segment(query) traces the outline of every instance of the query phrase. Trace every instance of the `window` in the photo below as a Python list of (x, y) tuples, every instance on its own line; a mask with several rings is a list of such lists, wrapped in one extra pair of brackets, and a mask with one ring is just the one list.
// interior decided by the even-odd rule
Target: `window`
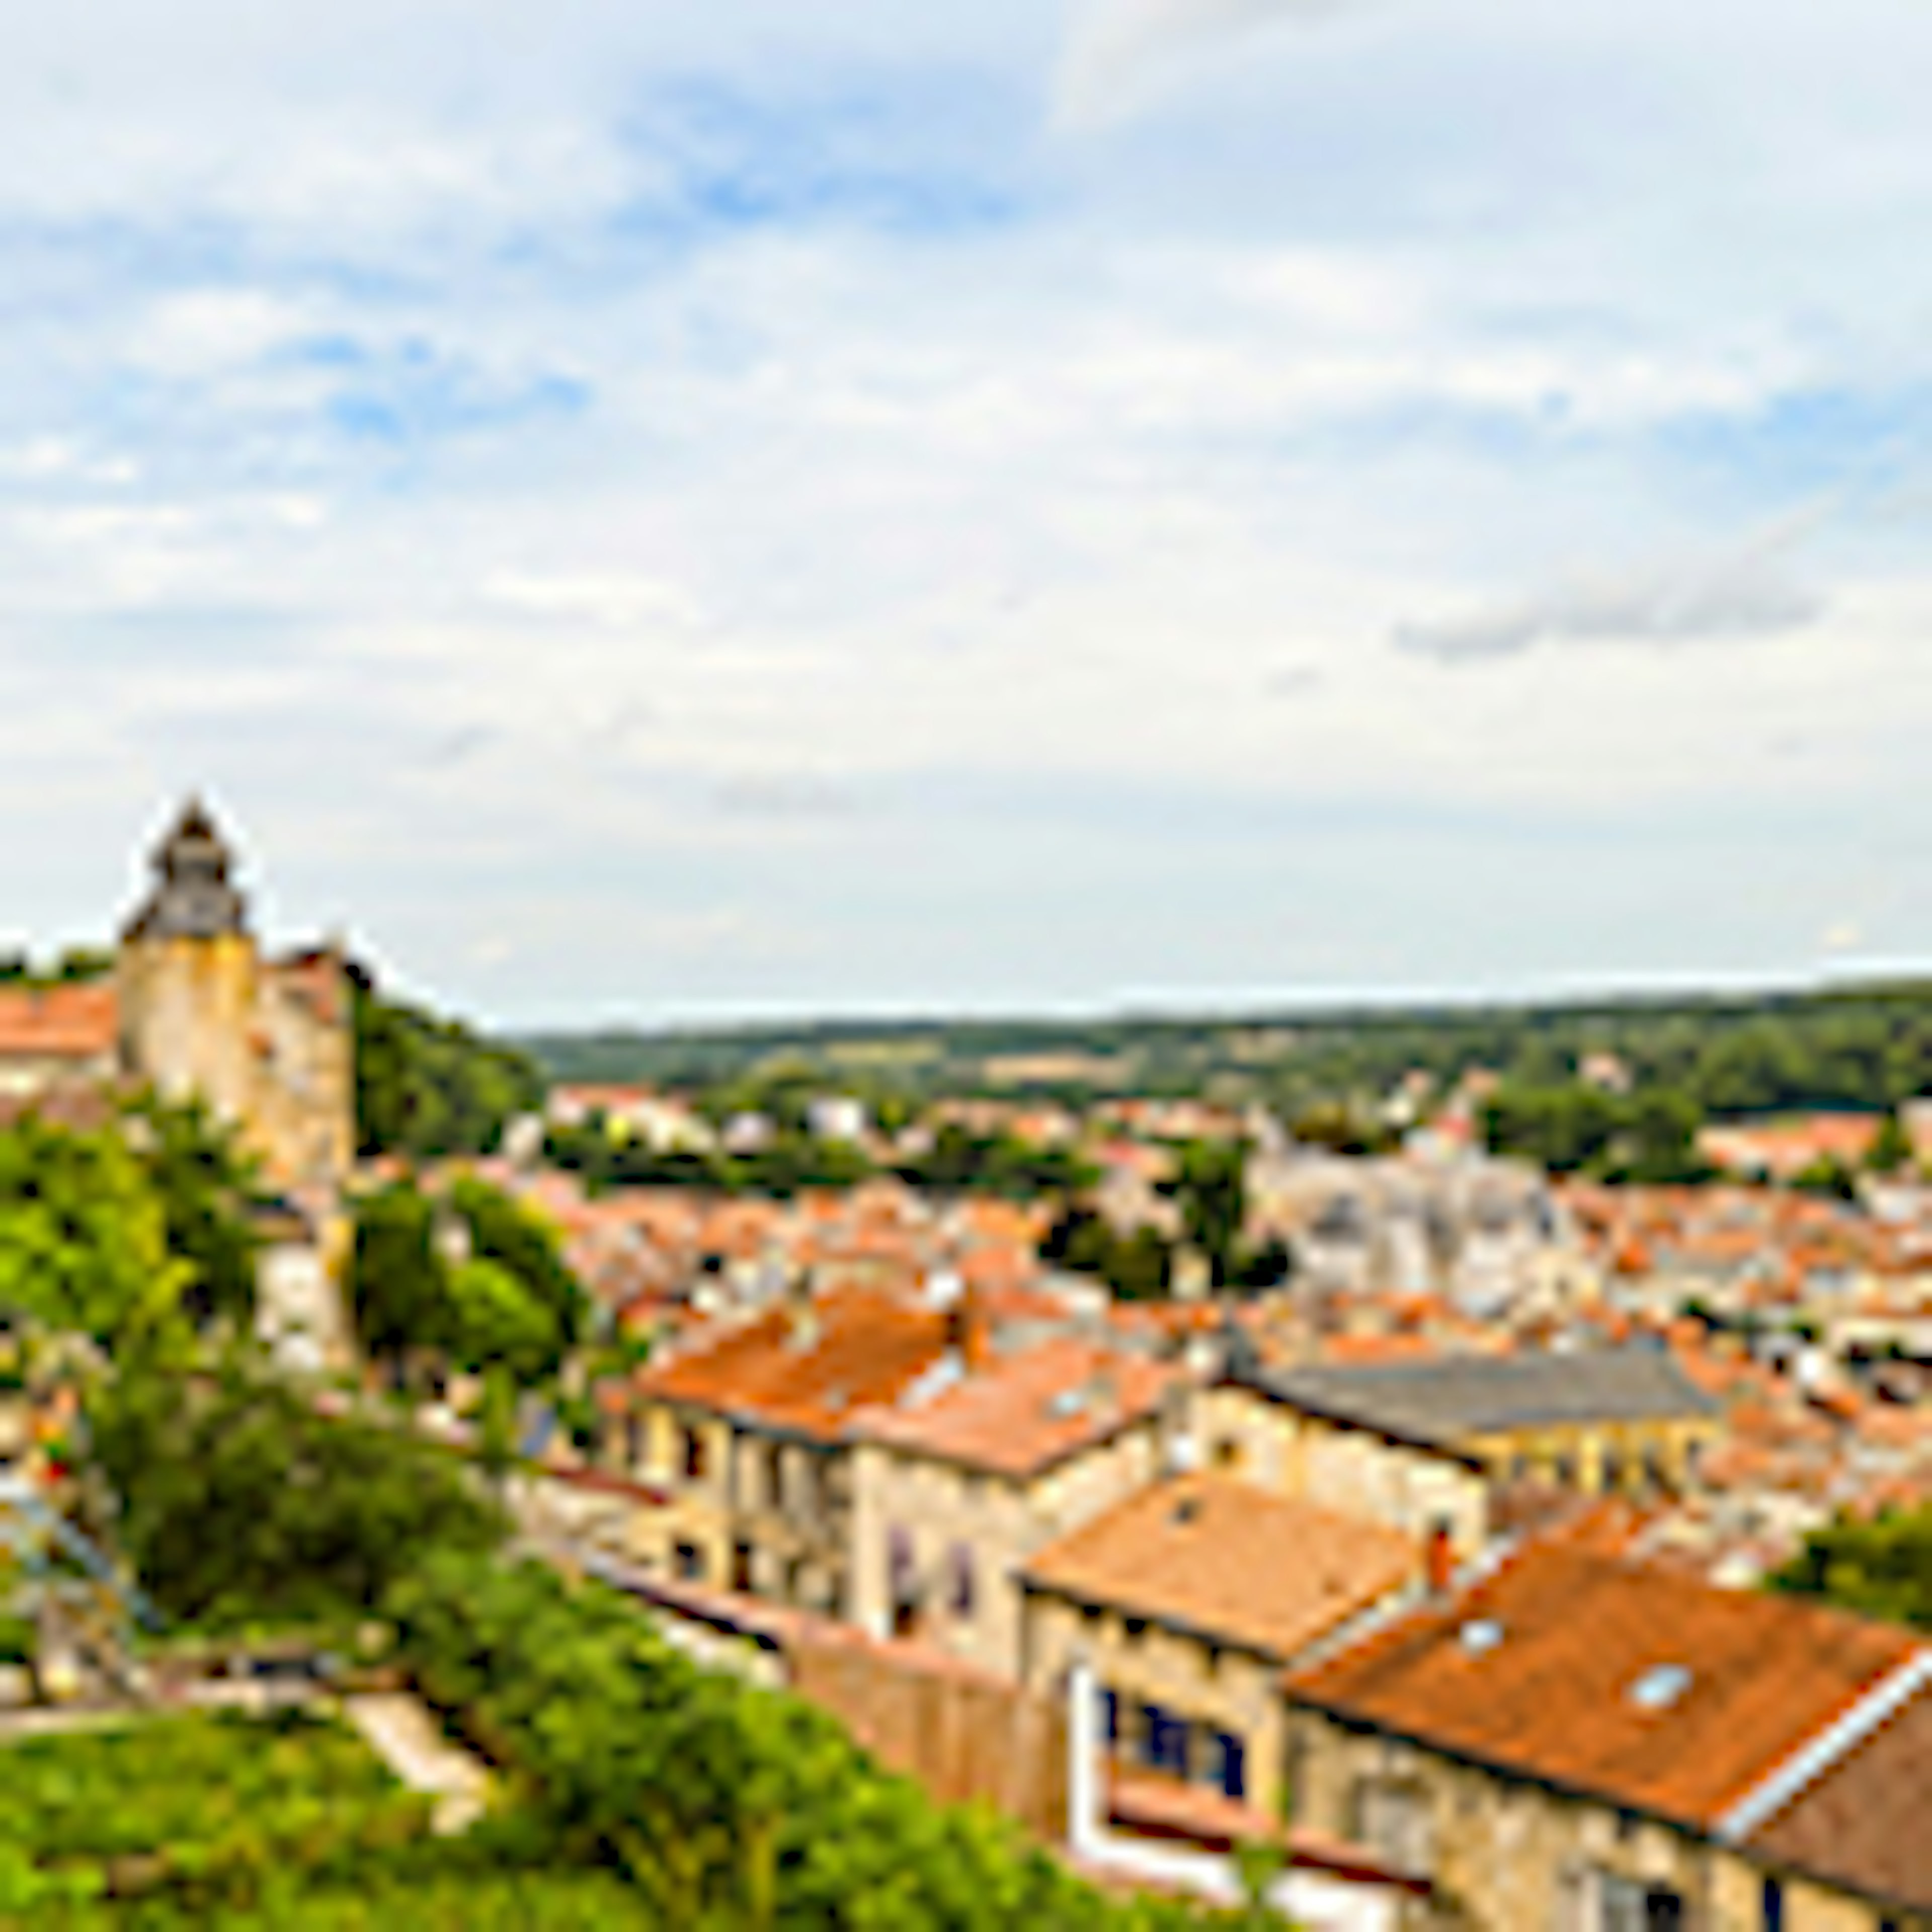
[(1184, 1779), (1189, 1776), (1190, 1726), (1163, 1707), (1150, 1702), (1142, 1706), (1142, 1761), (1148, 1768)]
[(1096, 1693), (1098, 1710), (1097, 1724), (1101, 1742), (1109, 1748), (1117, 1747), (1120, 1741), (1120, 1700), (1117, 1692), (1105, 1687), (1097, 1687)]
[(675, 1573), (680, 1580), (694, 1582), (702, 1582), (706, 1574), (703, 1552), (698, 1545), (689, 1542), (680, 1542), (675, 1546), (674, 1558)]
[(910, 1531), (896, 1525), (889, 1530), (887, 1556), (889, 1599), (892, 1635), (906, 1638), (914, 1634), (920, 1618), (914, 1546)]
[(1763, 1880), (1761, 1891), (1761, 1924), (1763, 1932), (1784, 1932), (1785, 1921), (1785, 1897), (1782, 1882), (1774, 1877), (1767, 1877)]
[(1211, 1738), (1208, 1777), (1229, 1800), (1243, 1801), (1246, 1795), (1244, 1742), (1239, 1737), (1228, 1732), (1215, 1732)]
[(952, 1546), (949, 1560), (950, 1606), (956, 1617), (970, 1618), (974, 1612), (976, 1594), (973, 1550), (969, 1544), (958, 1541)]
[(687, 1426), (682, 1432), (682, 1465), (685, 1478), (694, 1481), (703, 1480), (706, 1474), (706, 1447), (702, 1432), (696, 1427)]
[(1680, 1895), (1664, 1887), (1652, 1886), (1606, 1872), (1598, 1875), (1598, 1932), (1680, 1932), (1684, 1920), (1684, 1903)]
[(731, 1566), (731, 1588), (736, 1592), (746, 1594), (754, 1588), (752, 1545), (742, 1540), (735, 1543), (733, 1548)]
[(1126, 1638), (1130, 1641), (1137, 1641), (1144, 1636), (1147, 1628), (1147, 1622), (1144, 1618), (1130, 1618), (1124, 1620), (1123, 1628)]

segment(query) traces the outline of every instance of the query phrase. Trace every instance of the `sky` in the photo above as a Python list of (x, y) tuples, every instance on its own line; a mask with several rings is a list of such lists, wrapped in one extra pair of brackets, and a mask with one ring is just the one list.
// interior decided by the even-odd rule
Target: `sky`
[(1921, 780), (1932, 714), (1931, 12), (1916, 4), (1548, 0), (334, 0), (326, 10), (224, 0), (87, 0), (22, 13), (0, 71), (0, 942), (43, 947), (102, 935), (134, 899), (141, 857), (183, 793), (203, 790), (233, 830), (271, 937), (338, 931), (403, 989), (505, 1026), (655, 1024), (790, 1013), (1278, 1006), (1343, 995), (1537, 992), (1851, 974), (1932, 962), (1932, 788)]

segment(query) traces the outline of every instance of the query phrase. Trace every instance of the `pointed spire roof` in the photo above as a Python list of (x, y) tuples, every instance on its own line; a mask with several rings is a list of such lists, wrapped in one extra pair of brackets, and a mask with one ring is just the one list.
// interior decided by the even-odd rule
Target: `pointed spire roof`
[(149, 896), (123, 935), (130, 940), (184, 938), (207, 939), (246, 932), (246, 901), (230, 880), (234, 862), (232, 852), (200, 796), (189, 798), (169, 834), (152, 854), (150, 862), (157, 879)]

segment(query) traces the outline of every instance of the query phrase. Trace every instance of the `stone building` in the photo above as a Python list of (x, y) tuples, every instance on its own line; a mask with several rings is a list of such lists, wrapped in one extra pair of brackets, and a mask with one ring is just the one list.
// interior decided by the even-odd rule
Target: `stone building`
[(1286, 1779), (1298, 1826), (1346, 1837), (1429, 1887), (1432, 1923), (1517, 1932), (1922, 1932), (1932, 1920), (1932, 1840), (1925, 1804), (1932, 1768), (1932, 1649), (1911, 1633), (1786, 1598), (1726, 1590), (1556, 1542), (1530, 1545), (1490, 1574), (1288, 1678)]
[(256, 1162), (263, 1188), (278, 1203), (265, 1222), (260, 1316), (265, 1338), (279, 1343), (303, 1330), (325, 1358), (342, 1355), (348, 1339), (331, 1276), (346, 1241), (341, 1198), (356, 1153), (353, 1014), (346, 960), (332, 943), (268, 958), (253, 934), (232, 851), (202, 805), (191, 800), (152, 856), (152, 883), (121, 934), (111, 976), (80, 984), (0, 989), (0, 1105), (94, 1124), (109, 1115), (108, 1096), (149, 1088), (170, 1102), (200, 1101)]
[(1313, 1365), (1255, 1372), (1246, 1385), (1285, 1413), (1469, 1459), (1491, 1481), (1540, 1480), (1588, 1494), (1677, 1495), (1692, 1484), (1700, 1456), (1721, 1433), (1722, 1413), (1666, 1352), (1644, 1344), (1570, 1352), (1529, 1350), (1489, 1356), (1466, 1354), (1369, 1366)]
[(233, 880), (233, 855), (203, 807), (192, 801), (152, 856), (153, 886), (122, 934), (114, 982), (119, 1070), (125, 1078), (178, 1102), (196, 1098), (236, 1132), (272, 1188), (314, 1213), (332, 1210), (355, 1155), (352, 995), (343, 956), (333, 944), (306, 949), (278, 959), (265, 958), (249, 926), (246, 902)]

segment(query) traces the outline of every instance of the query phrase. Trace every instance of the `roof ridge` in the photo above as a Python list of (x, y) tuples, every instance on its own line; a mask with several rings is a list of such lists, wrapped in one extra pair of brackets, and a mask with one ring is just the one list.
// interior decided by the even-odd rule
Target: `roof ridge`
[(1844, 1711), (1774, 1766), (1729, 1808), (1717, 1822), (1717, 1836), (1733, 1844), (1750, 1838), (1797, 1798), (1802, 1792), (1932, 1685), (1932, 1647), (1920, 1646), (1912, 1654), (1868, 1688)]

